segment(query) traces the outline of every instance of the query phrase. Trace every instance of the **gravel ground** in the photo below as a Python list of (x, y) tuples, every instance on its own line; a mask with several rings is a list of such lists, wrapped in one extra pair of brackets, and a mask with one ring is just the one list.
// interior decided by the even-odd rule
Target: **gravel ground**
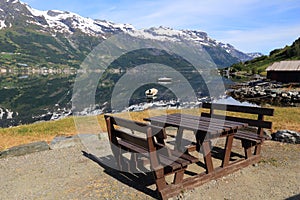
[[(91, 152), (95, 155), (102, 155), (101, 159), (109, 160), (111, 158), (107, 149), (107, 144), (92, 142), (92, 147), (87, 140), (72, 147), (41, 152), (30, 154), (23, 156), (0, 159), (0, 199), (6, 200), (13, 199), (19, 200), (20, 199), (156, 199), (156, 193), (151, 191), (155, 186), (151, 185), (149, 189), (144, 187), (142, 183), (152, 183), (151, 179), (143, 177), (135, 177), (135, 181), (131, 181), (131, 176), (127, 174), (120, 175), (117, 172), (94, 161), (96, 157), (91, 157)], [(299, 182), (300, 178), (300, 145), (284, 144), (270, 141), (266, 141), (264, 145), (262, 153), (262, 161), (256, 166), (250, 166), (220, 179), (212, 181), (190, 191), (186, 191), (182, 194), (174, 199), (218, 199), (222, 200), (229, 199), (267, 199), (271, 200), (292, 198), (290, 199), (300, 199), (300, 186)], [(85, 155), (82, 151), (88, 152)]]

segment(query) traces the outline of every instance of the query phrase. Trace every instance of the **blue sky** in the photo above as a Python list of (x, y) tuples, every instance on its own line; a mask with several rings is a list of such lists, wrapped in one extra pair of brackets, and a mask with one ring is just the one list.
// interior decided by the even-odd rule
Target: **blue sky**
[(284, 47), (286, 45), (291, 45), (293, 41), (300, 37), (300, 0), (269, 0), (265, 1), (257, 0), (140, 0), (136, 1), (130, 0), (46, 0), (20, 0), (27, 3), (33, 8), (41, 10), (48, 10), (52, 9), (69, 11), (77, 13), (85, 17), (89, 17), (95, 19), (101, 19), (119, 23), (127, 23), (132, 24), (136, 29), (149, 28), (155, 26), (165, 26), (177, 29), (184, 29), (201, 30), (207, 32), (211, 38), (227, 43), (231, 44), (243, 52), (260, 52), (268, 55), (271, 50)]

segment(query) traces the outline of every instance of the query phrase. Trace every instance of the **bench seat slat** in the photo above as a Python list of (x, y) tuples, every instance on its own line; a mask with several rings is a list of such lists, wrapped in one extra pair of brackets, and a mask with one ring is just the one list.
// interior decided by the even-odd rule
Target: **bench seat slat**
[[(129, 151), (136, 153), (140, 153), (144, 156), (148, 157), (149, 159), (149, 152), (145, 149), (137, 146), (128, 142), (121, 140), (118, 141), (121, 146), (126, 148), (130, 150)], [(182, 166), (181, 164), (177, 162), (173, 162), (169, 159), (164, 156), (159, 154), (159, 160), (163, 163), (161, 164), (166, 165), (170, 167), (171, 167), (172, 171), (174, 171), (178, 169), (182, 168)]]
[[(184, 154), (181, 153), (170, 149), (166, 149), (173, 155), (166, 155), (162, 153), (165, 151), (157, 151), (159, 158), (163, 165), (171, 167), (173, 171), (185, 167), (190, 164), (194, 163), (198, 161), (198, 159), (192, 156)], [(144, 148), (131, 143), (123, 140), (118, 140), (119, 145), (124, 148), (128, 149), (132, 152), (136, 153), (140, 153), (144, 155), (143, 156), (149, 157), (149, 152)]]
[(138, 146), (147, 147), (147, 142), (146, 140), (139, 137), (137, 137), (131, 134), (131, 135), (128, 134), (124, 132), (119, 130), (115, 130), (115, 135), (116, 133), (117, 137), (130, 142), (131, 143), (138, 145)]
[(195, 157), (191, 155), (180, 152), (169, 148), (163, 145), (158, 143), (157, 145), (164, 148), (168, 148), (167, 149), (174, 158), (175, 155), (175, 158), (179, 158), (179, 157), (184, 160), (186, 160), (188, 164), (194, 163), (199, 161), (198, 158)]
[(254, 141), (259, 143), (265, 140), (265, 138), (264, 137), (260, 137), (259, 135), (252, 133), (248, 134), (250, 133), (248, 133), (239, 132), (235, 134), (234, 137), (234, 138), (243, 140), (247, 139), (246, 140)]
[(119, 145), (122, 147), (124, 147), (131, 150), (132, 152), (137, 153), (146, 154), (147, 152), (147, 150), (146, 149), (141, 147), (134, 144), (132, 144), (128, 142), (122, 140), (118, 140)]

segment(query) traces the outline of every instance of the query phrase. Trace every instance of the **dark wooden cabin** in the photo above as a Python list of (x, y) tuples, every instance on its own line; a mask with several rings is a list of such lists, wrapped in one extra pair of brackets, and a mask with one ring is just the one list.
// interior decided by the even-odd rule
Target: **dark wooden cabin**
[(274, 80), (285, 83), (300, 83), (300, 60), (295, 60), (297, 61), (282, 61), (273, 63), (273, 64), (266, 69), (267, 73), (267, 78), (273, 80)]

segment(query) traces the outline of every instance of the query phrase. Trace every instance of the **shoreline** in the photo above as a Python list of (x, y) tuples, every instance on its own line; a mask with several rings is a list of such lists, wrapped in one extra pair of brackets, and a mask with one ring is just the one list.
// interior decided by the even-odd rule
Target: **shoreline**
[(300, 107), (300, 83), (283, 84), (279, 82), (272, 81), (268, 81), (265, 79), (258, 79), (234, 85), (228, 92), (227, 94), (240, 101), (246, 101), (257, 104), (264, 105), (276, 106), (289, 107), (289, 106), (294, 107)]

